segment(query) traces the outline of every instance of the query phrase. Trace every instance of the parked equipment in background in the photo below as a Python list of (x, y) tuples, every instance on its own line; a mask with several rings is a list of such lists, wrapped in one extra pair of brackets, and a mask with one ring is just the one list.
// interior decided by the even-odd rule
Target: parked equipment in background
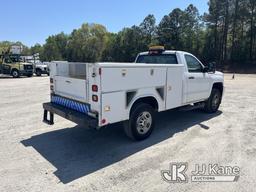
[(38, 62), (40, 63), (36, 63), (35, 66), (35, 72), (36, 76), (41, 76), (43, 74), (47, 74), (49, 77), (49, 69), (47, 65), (42, 62)]
[(1, 55), (0, 56), (0, 74), (9, 75), (13, 76), (15, 78), (22, 76), (32, 77), (33, 75), (33, 65), (29, 63), (24, 62), (22, 58), (21, 58), (19, 54), (12, 54), (8, 52), (6, 52)]
[(23, 59), (27, 62), (33, 64), (34, 72), (37, 76), (42, 76), (40, 75), (45, 74), (49, 75), (49, 68), (47, 64), (40, 61), (40, 57), (39, 53), (36, 53), (36, 54), (29, 56), (22, 56)]
[(23, 50), (23, 46), (21, 45), (13, 45), (10, 47), (10, 51), (8, 51), (12, 54), (19, 55), (21, 55), (21, 54)]
[[(135, 140), (142, 140), (150, 136), (154, 128), (156, 122), (155, 113), (175, 108), (187, 106), (198, 107), (209, 113), (215, 113), (221, 104), (223, 92), (223, 74), (215, 71), (214, 65), (207, 67), (202, 64), (196, 57), (189, 53), (181, 51), (166, 51), (162, 46), (152, 47), (148, 52), (140, 53), (134, 63), (81, 63), (53, 62), (50, 66), (50, 79), (51, 101), (43, 104), (44, 112), (44, 121), (49, 124), (53, 124), (54, 113), (76, 123), (98, 129), (107, 125), (119, 122), (124, 122), (124, 128), (126, 135)], [(50, 114), (50, 119), (47, 118), (49, 112)]]

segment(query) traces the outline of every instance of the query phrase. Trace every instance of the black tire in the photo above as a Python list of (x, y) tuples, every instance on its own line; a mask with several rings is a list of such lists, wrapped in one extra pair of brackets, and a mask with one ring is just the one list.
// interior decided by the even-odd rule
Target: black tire
[(11, 76), (12, 74), (13, 78), (19, 78), (20, 76), (20, 74), (18, 70), (14, 69), (15, 70), (12, 70)]
[[(134, 106), (131, 112), (129, 121), (126, 121), (124, 124), (124, 130), (127, 136), (133, 140), (140, 141), (145, 139), (149, 137), (151, 134), (154, 128), (155, 124), (155, 112), (153, 108), (150, 105), (142, 103), (138, 103), (135, 107)], [(151, 122), (150, 120), (151, 118)]]
[(36, 69), (36, 76), (41, 76), (42, 75), (42, 71), (40, 69)]
[(221, 103), (222, 97), (221, 91), (219, 89), (213, 88), (210, 96), (208, 100), (205, 102), (204, 111), (208, 113), (213, 113), (217, 112)]

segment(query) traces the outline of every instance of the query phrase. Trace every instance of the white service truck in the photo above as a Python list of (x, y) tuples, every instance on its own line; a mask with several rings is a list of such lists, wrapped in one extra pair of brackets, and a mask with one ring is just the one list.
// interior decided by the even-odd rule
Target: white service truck
[(203, 108), (206, 112), (213, 113), (217, 111), (222, 101), (224, 77), (222, 73), (216, 71), (212, 64), (206, 68), (196, 57), (189, 53), (181, 51), (167, 51), (162, 47), (152, 47), (148, 52), (140, 53), (137, 57), (135, 63), (81, 63), (53, 62), (50, 66), (50, 79), (51, 101), (43, 104), (44, 112), (44, 122), (50, 124), (54, 124), (54, 113), (78, 124), (99, 129), (104, 126), (119, 122), (124, 122), (124, 128), (126, 135), (135, 140), (142, 140), (150, 136), (155, 126), (155, 113), (185, 106), (190, 106)]

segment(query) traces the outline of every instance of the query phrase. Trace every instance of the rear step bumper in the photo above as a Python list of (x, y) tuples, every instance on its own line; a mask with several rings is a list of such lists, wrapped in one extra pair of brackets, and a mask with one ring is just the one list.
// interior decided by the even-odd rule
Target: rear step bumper
[[(44, 103), (43, 105), (44, 111), (43, 122), (48, 123), (46, 124), (53, 125), (54, 123), (54, 114), (56, 114), (79, 125), (81, 125), (85, 126), (89, 128), (97, 128), (98, 126), (98, 120), (87, 115), (83, 113), (78, 112), (56, 104), (54, 104), (50, 102), (51, 103)], [(48, 119), (48, 111), (50, 114), (49, 121)]]

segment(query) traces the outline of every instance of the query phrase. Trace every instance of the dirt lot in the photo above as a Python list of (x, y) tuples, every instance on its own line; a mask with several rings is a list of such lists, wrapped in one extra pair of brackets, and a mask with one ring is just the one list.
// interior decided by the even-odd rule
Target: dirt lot
[[(14, 192), (19, 191), (147, 191), (231, 191), (255, 191), (256, 183), (256, 75), (237, 75), (235, 80), (231, 80), (231, 76), (226, 74), (225, 93), (224, 100), (219, 112), (214, 115), (205, 114), (199, 111), (190, 111), (186, 112), (176, 111), (165, 112), (158, 115), (157, 126), (151, 138), (142, 142), (133, 142), (128, 139), (123, 132), (120, 125), (111, 126), (98, 132), (93, 130), (86, 130), (57, 116), (55, 126), (49, 126), (42, 123), (42, 103), (49, 101), (49, 77), (22, 78), (18, 79), (6, 78), (0, 78), (0, 191)], [(188, 184), (171, 184), (164, 181), (161, 177), (161, 170), (168, 170), (170, 162), (188, 162), (189, 170), (196, 164), (207, 163), (217, 163), (224, 166), (228, 165), (241, 167), (241, 173), (238, 182), (232, 183), (217, 182), (213, 183), (193, 183), (189, 180)]]

